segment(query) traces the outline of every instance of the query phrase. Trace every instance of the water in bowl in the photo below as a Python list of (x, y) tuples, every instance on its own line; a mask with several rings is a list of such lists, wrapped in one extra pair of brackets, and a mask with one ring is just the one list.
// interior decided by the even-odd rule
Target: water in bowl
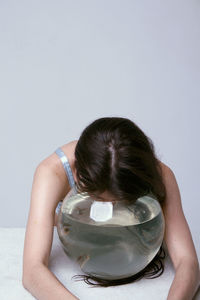
[(89, 197), (87, 193), (77, 194), (68, 195), (64, 200), (58, 218), (57, 230), (63, 248), (65, 252), (70, 258), (78, 263), (82, 271), (87, 274), (95, 277), (107, 279), (119, 279), (131, 276), (139, 272), (152, 260), (159, 250), (163, 239), (165, 226), (163, 213), (159, 203), (156, 199), (151, 196), (145, 196), (140, 198), (133, 204), (126, 205), (122, 202), (118, 202), (112, 203), (113, 207), (112, 217), (105, 221), (96, 221), (91, 218), (91, 207), (94, 200)]

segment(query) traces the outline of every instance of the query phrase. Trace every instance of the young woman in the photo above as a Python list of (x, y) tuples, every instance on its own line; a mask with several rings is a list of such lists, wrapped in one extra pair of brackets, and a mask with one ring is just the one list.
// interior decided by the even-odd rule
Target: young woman
[[(199, 287), (200, 276), (199, 263), (190, 231), (183, 212), (179, 188), (173, 171), (156, 157), (153, 143), (137, 125), (129, 119), (117, 117), (106, 117), (95, 120), (84, 129), (79, 139), (68, 143), (60, 147), (56, 151), (41, 162), (36, 168), (33, 180), (30, 207), (25, 238), (23, 260), (23, 286), (34, 296), (39, 300), (48, 299), (78, 299), (68, 291), (48, 268), (48, 261), (51, 250), (54, 227), (57, 223), (57, 215), (62, 200), (67, 194), (71, 187), (70, 176), (66, 176), (66, 168), (74, 180), (80, 192), (87, 192), (104, 200), (117, 199), (121, 201), (135, 199), (144, 195), (150, 191), (156, 195), (164, 213), (165, 221), (165, 232), (164, 239), (175, 270), (175, 276), (169, 291), (167, 300), (191, 300)], [(155, 266), (161, 257), (161, 251), (147, 267), (139, 273), (126, 279), (115, 281), (97, 280), (100, 286), (123, 284), (134, 281), (152, 272), (152, 274), (158, 273), (159, 269), (155, 270)], [(86, 279), (93, 277), (87, 276), (82, 276)], [(162, 272), (164, 266), (161, 264)]]

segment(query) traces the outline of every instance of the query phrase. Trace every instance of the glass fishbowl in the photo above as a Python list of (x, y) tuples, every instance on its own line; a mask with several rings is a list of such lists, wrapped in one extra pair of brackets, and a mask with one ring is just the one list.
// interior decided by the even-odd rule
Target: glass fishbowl
[(139, 272), (149, 264), (158, 252), (164, 238), (165, 224), (164, 216), (159, 202), (153, 194), (149, 194), (137, 199), (133, 204), (128, 204), (122, 201), (111, 202), (109, 201), (97, 201), (91, 197), (87, 192), (79, 194), (74, 186), (69, 192), (64, 199), (58, 216), (57, 229), (58, 234), (63, 250), (69, 258), (78, 263), (82, 271), (86, 274), (95, 277), (110, 280), (125, 278), (133, 275)]

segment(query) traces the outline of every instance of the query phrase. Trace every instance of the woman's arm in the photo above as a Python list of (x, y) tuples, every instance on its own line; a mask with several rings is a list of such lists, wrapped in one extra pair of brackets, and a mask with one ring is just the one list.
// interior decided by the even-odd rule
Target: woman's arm
[(167, 300), (180, 300), (178, 299), (185, 300), (192, 300), (199, 286), (200, 282), (199, 268), (197, 264), (198, 263), (194, 263), (189, 260), (189, 262), (185, 261), (179, 265), (176, 269), (175, 274), (175, 276), (169, 291)]
[(57, 167), (50, 162), (57, 159), (54, 153), (52, 156), (40, 163), (35, 172), (33, 182), (31, 196), (30, 208), (25, 237), (23, 259), (23, 279), (22, 277), (23, 286), (35, 297), (39, 300), (73, 300), (78, 299), (68, 291), (48, 268), (48, 262), (52, 244), (54, 226), (55, 210), (57, 204), (66, 194), (70, 187), (66, 175), (61, 176), (61, 172), (64, 172), (63, 167), (59, 160)]
[(184, 213), (182, 207), (181, 198), (179, 188), (175, 176), (172, 170), (164, 164), (162, 164), (165, 184), (167, 193), (166, 202), (163, 211), (165, 218), (166, 226), (164, 239), (175, 270), (175, 276), (169, 291), (167, 300), (192, 300), (200, 284), (200, 275), (199, 264), (196, 252), (190, 231), (189, 227), (185, 218)]
[(27, 289), (36, 299), (41, 300), (79, 300), (79, 299), (69, 292), (55, 276), (44, 264), (38, 264), (33, 267), (29, 276), (28, 278), (27, 276), (27, 282), (25, 278), (23, 284), (23, 285), (25, 289)]

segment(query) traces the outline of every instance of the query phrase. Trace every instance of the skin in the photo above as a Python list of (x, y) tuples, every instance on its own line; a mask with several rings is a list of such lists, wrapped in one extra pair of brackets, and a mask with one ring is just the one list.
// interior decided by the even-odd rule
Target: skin
[[(53, 234), (53, 229), (57, 222), (57, 215), (55, 211), (58, 202), (64, 198), (70, 189), (68, 179), (60, 159), (56, 153), (52, 153), (38, 165), (35, 172), (32, 187), (30, 208), (25, 237), (23, 260), (23, 286), (32, 293), (32, 295), (39, 299), (57, 299), (59, 292), (62, 299), (78, 299), (67, 290), (48, 269), (48, 261), (51, 250)], [(160, 162), (162, 169), (163, 178), (167, 192), (166, 204), (163, 209), (166, 226), (164, 238), (167, 248), (175, 270), (175, 275), (168, 294), (167, 300), (192, 300), (199, 286), (200, 280), (200, 275), (199, 264), (191, 233), (184, 214), (182, 206), (180, 193), (176, 178), (172, 170), (165, 164)], [(76, 181), (76, 171), (74, 165), (74, 152), (77, 141), (77, 139), (60, 147), (66, 155), (70, 164), (75, 181)], [(100, 195), (102, 200), (114, 200), (110, 194), (105, 192)]]

